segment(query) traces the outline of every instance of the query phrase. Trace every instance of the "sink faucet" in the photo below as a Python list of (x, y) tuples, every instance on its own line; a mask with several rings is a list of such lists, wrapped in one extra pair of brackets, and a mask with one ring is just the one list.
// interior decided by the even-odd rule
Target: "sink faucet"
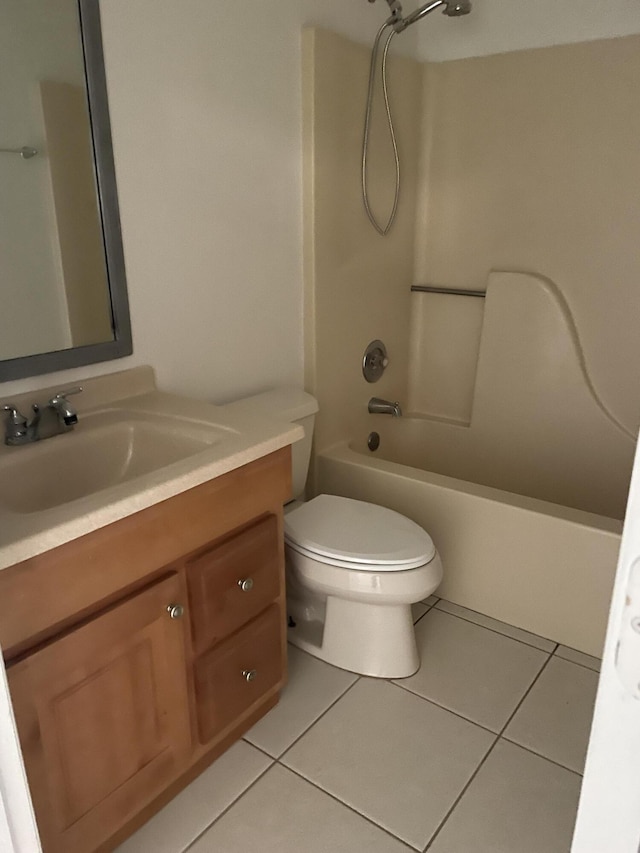
[(9, 446), (16, 446), (35, 442), (39, 439), (38, 428), (40, 417), (39, 407), (34, 404), (32, 408), (34, 413), (33, 419), (29, 420), (12, 404), (2, 405), (2, 410), (8, 412), (9, 416), (6, 423), (4, 443)]
[(18, 446), (32, 443), (44, 438), (52, 437), (67, 429), (71, 429), (78, 421), (77, 410), (68, 402), (67, 397), (81, 392), (83, 388), (79, 386), (55, 394), (48, 402), (48, 408), (55, 412), (57, 416), (58, 426), (57, 430), (46, 429), (41, 436), (39, 429), (41, 414), (39, 406), (35, 403), (32, 407), (34, 415), (29, 421), (14, 404), (0, 405), (0, 412), (4, 411), (8, 413), (5, 429), (4, 444), (11, 446)]
[(388, 414), (394, 417), (401, 417), (402, 413), (401, 408), (398, 402), (392, 402), (376, 397), (370, 399), (368, 406), (368, 412), (374, 414)]
[(67, 397), (82, 392), (83, 388), (79, 386), (55, 394), (48, 402), (48, 407), (54, 410), (57, 414), (61, 422), (67, 427), (73, 427), (78, 421), (78, 417), (77, 412), (67, 399)]

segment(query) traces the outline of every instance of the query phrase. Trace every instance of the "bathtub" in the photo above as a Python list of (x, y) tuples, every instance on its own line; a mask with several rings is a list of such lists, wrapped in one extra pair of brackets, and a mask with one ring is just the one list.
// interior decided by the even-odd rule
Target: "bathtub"
[(380, 448), (374, 453), (367, 448), (366, 431), (358, 440), (340, 443), (316, 455), (316, 491), (346, 496), (387, 506), (415, 520), (430, 533), (441, 555), (446, 575), (437, 594), (455, 603), (594, 656), (601, 657), (623, 522), (576, 506), (565, 506), (541, 498), (539, 494), (529, 496), (467, 479), (454, 453), (450, 453), (453, 477), (442, 471), (446, 454), (435, 454), (429, 466), (436, 470), (423, 470), (429, 454), (412, 445), (412, 437), (424, 431), (424, 425), (412, 423), (412, 418), (397, 420), (377, 418), (373, 423), (380, 436)]

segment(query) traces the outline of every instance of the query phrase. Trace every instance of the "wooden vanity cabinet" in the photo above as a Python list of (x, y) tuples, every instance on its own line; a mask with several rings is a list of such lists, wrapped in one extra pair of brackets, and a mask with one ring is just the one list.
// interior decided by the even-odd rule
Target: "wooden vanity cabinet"
[[(0, 572), (0, 594), (7, 617), (0, 620), (0, 641), (4, 646), (8, 680), (44, 853), (93, 853), (112, 850), (190, 781), (275, 704), (286, 677), (286, 626), (282, 506), (290, 491), (290, 456), (287, 448), (40, 556)], [(75, 584), (67, 588), (70, 605), (66, 608), (58, 586), (75, 578)], [(38, 587), (41, 595), (26, 609), (25, 597)]]

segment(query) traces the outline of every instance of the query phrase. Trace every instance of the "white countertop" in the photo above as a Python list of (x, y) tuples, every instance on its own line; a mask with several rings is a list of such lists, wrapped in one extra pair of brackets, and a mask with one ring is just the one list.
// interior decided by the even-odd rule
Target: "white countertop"
[[(211, 426), (220, 430), (223, 438), (205, 449), (151, 472), (108, 487), (76, 500), (36, 512), (14, 512), (0, 504), (0, 570), (56, 547), (229, 472), (301, 439), (304, 433), (300, 426), (254, 416), (250, 418), (234, 407), (217, 406), (157, 391), (152, 368), (141, 367), (83, 381), (83, 394), (71, 398), (78, 412), (79, 422), (75, 429), (61, 436), (39, 442), (38, 448), (50, 442), (73, 442), (75, 435), (82, 435), (83, 418), (91, 417), (95, 424), (104, 412), (106, 418), (124, 412), (141, 416), (185, 420), (204, 427)], [(26, 413), (33, 402), (44, 402), (61, 388), (46, 388), (26, 395), (15, 395), (9, 400)], [(10, 448), (0, 444), (0, 477), (4, 460), (17, 459), (19, 454), (28, 454), (34, 445)]]

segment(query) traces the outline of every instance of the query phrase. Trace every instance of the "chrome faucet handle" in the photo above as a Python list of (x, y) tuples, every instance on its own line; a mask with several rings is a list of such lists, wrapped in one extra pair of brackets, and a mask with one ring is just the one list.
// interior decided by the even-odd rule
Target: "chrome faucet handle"
[(9, 413), (8, 423), (14, 426), (26, 426), (27, 420), (13, 404), (2, 405), (2, 410)]
[(76, 386), (56, 393), (50, 402), (50, 405), (54, 400), (65, 399), (69, 396), (75, 395), (80, 393), (84, 390), (82, 386)]
[(32, 405), (33, 417), (28, 421), (27, 425), (29, 430), (35, 430), (40, 422), (41, 415), (40, 408), (37, 403)]
[(4, 442), (7, 446), (16, 445), (26, 443), (28, 439), (29, 430), (27, 420), (14, 405), (9, 404), (1, 406), (1, 410), (10, 413), (6, 425)]
[(83, 390), (82, 386), (77, 386), (57, 393), (48, 401), (48, 406), (56, 411), (59, 417), (66, 427), (71, 427), (78, 422), (78, 416), (76, 411), (66, 398), (79, 393)]

